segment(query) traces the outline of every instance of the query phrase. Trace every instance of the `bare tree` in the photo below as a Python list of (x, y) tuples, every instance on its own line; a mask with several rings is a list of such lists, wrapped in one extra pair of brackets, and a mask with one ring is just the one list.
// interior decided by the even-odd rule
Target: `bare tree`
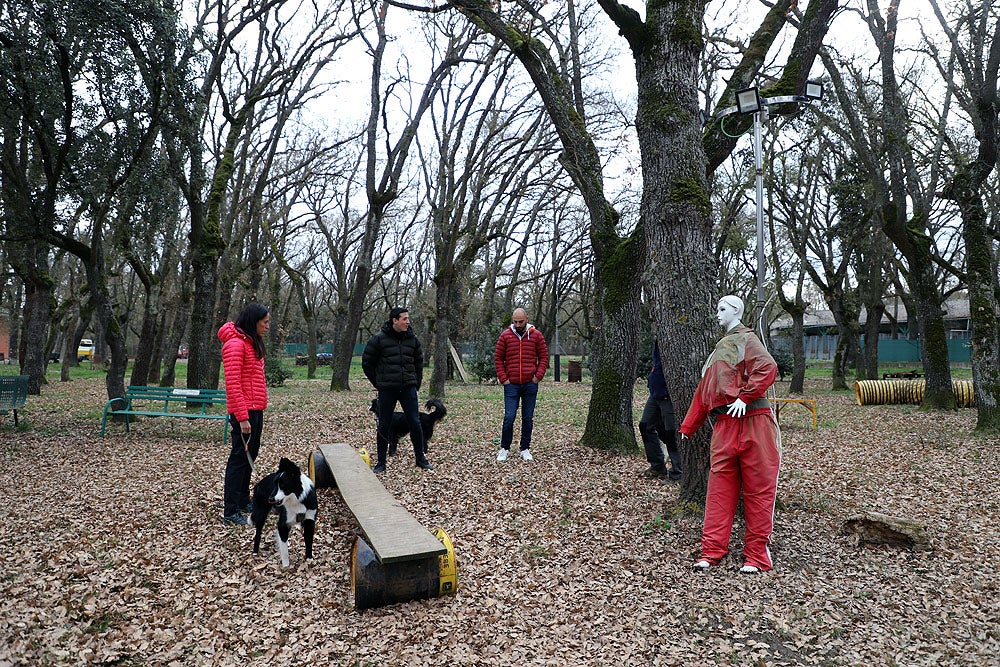
[[(848, 87), (840, 71), (848, 63), (838, 63), (827, 53), (823, 57), (847, 121), (852, 148), (869, 175), (882, 228), (905, 259), (905, 275), (921, 327), (922, 362), (927, 384), (923, 404), (924, 408), (955, 408), (955, 399), (951, 384), (951, 377), (943, 315), (943, 297), (934, 268), (940, 257), (934, 252), (933, 241), (927, 227), (934, 189), (922, 178), (916, 162), (909, 119), (899, 75), (896, 70), (896, 40), (899, 18), (899, 0), (891, 0), (884, 14), (876, 0), (867, 0), (867, 12), (860, 13), (868, 27), (880, 56), (880, 79), (877, 84), (881, 97), (862, 107), (857, 96), (867, 92), (864, 84)], [(869, 134), (869, 109), (875, 109), (876, 131)]]
[[(351, 277), (348, 300), (342, 306), (345, 314), (334, 323), (336, 327), (331, 390), (349, 390), (349, 373), (354, 343), (374, 271), (373, 264), (375, 249), (391, 204), (399, 197), (403, 172), (418, 126), (437, 94), (449, 70), (461, 60), (472, 39), (468, 34), (451, 35), (447, 53), (433, 68), (409, 116), (395, 141), (383, 156), (378, 149), (380, 122), (386, 123), (382, 78), (383, 60), (389, 39), (386, 29), (387, 4), (372, 8), (372, 24), (375, 31), (374, 40), (362, 31), (362, 36), (372, 53), (372, 73), (365, 153), (365, 184), (368, 207), (363, 224), (360, 244)], [(389, 129), (386, 125), (383, 130), (388, 136)], [(379, 162), (383, 165), (379, 174)], [(384, 142), (390, 143), (387, 135)]]
[[(189, 252), (192, 299), (189, 346), (188, 386), (216, 386), (218, 374), (218, 352), (214, 342), (214, 327), (225, 314), (217, 312), (216, 301), (219, 282), (219, 260), (228, 244), (224, 236), (224, 225), (232, 222), (231, 211), (240, 209), (227, 199), (235, 170), (239, 167), (238, 156), (246, 155), (245, 142), (254, 140), (258, 128), (268, 132), (281, 124), (281, 112), (269, 115), (262, 109), (276, 98), (295, 99), (297, 92), (308, 90), (311, 79), (349, 35), (335, 26), (338, 3), (324, 7), (281, 0), (266, 0), (252, 4), (226, 0), (202, 0), (198, 7), (190, 38), (175, 55), (176, 87), (170, 91), (171, 122), (166, 125), (165, 142), (173, 163), (175, 177), (187, 204), (190, 221)], [(205, 127), (216, 140), (213, 149), (206, 148)], [(266, 118), (270, 121), (261, 129), (253, 124)], [(205, 154), (210, 152), (215, 163), (206, 163)], [(197, 75), (180, 76), (197, 69)], [(266, 148), (260, 156), (266, 160)]]
[(156, 75), (176, 27), (176, 15), (153, 2), (60, 5), (23, 0), (4, 4), (0, 32), (5, 77), (3, 127), (3, 187), (10, 228), (19, 247), (15, 264), (28, 286), (25, 368), (29, 375), (29, 391), (38, 392), (44, 369), (44, 333), (50, 318), (48, 302), (52, 287), (48, 272), (49, 243), (79, 256), (85, 270), (89, 304), (98, 320), (98, 330), (111, 349), (111, 366), (106, 383), (109, 396), (122, 396), (126, 360), (124, 333), (108, 290), (107, 234), (125, 187), (152, 146), (163, 107), (164, 79)]
[[(431, 118), (435, 141), (422, 162), (430, 209), (430, 231), (433, 241), (435, 298), (433, 352), (435, 363), (431, 379), (430, 394), (442, 396), (449, 366), (449, 344), (453, 339), (461, 342), (460, 322), (465, 321), (473, 263), (480, 257), (482, 248), (493, 239), (511, 237), (517, 220), (524, 215), (522, 201), (545, 201), (544, 191), (552, 182), (551, 169), (554, 139), (543, 122), (543, 112), (532, 104), (535, 97), (512, 94), (511, 81), (512, 56), (502, 56), (500, 45), (494, 42), (478, 60), (476, 69), (467, 68), (467, 79), (456, 81), (463, 69), (455, 69), (451, 84), (441, 90), (437, 112)], [(466, 31), (471, 29), (466, 21), (459, 21)]]
[(955, 169), (942, 194), (956, 204), (962, 216), (966, 258), (965, 264), (970, 306), (973, 378), (978, 415), (977, 430), (985, 432), (1000, 432), (1000, 272), (998, 268), (998, 240), (995, 226), (991, 232), (988, 221), (986, 200), (987, 178), (995, 172), (1000, 146), (1000, 100), (998, 96), (998, 78), (1000, 74), (1000, 20), (997, 3), (992, 0), (960, 3), (951, 22), (944, 15), (937, 0), (931, 0), (931, 5), (947, 38), (949, 53), (947, 59), (932, 45), (932, 54), (938, 70), (951, 85), (949, 91), (968, 118), (976, 138), (975, 156), (962, 152), (954, 152)]

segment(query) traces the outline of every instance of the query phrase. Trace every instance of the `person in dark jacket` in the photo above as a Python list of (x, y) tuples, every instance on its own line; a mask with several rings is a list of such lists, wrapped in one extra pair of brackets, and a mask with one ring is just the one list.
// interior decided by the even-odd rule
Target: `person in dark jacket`
[(504, 389), (504, 414), (501, 433), (501, 447), (497, 455), (497, 462), (507, 461), (513, 438), (513, 427), (519, 404), (522, 409), (519, 449), (521, 458), (526, 461), (533, 460), (530, 448), (533, 425), (533, 417), (538, 391), (538, 384), (544, 376), (548, 365), (548, 349), (543, 335), (528, 320), (526, 312), (523, 308), (516, 308), (512, 314), (512, 324), (500, 334), (495, 350), (494, 361), (498, 380)]
[(409, 430), (417, 467), (427, 470), (434, 469), (424, 455), (424, 441), (419, 416), (419, 406), (417, 393), (422, 383), (423, 365), (423, 353), (421, 344), (411, 328), (408, 308), (396, 307), (391, 310), (389, 319), (368, 342), (362, 355), (362, 367), (366, 376), (378, 392), (377, 462), (374, 468), (375, 474), (385, 473), (389, 443), (388, 436), (393, 414), (398, 401), (409, 425)]
[[(671, 480), (679, 480), (682, 475), (682, 469), (680, 453), (678, 448), (673, 405), (664, 378), (658, 342), (654, 342), (653, 351), (653, 364), (647, 378), (647, 385), (650, 393), (639, 422), (639, 429), (643, 441), (646, 458), (650, 466), (643, 474), (652, 477), (667, 477)], [(665, 445), (671, 462), (671, 469), (666, 469), (663, 445)]]

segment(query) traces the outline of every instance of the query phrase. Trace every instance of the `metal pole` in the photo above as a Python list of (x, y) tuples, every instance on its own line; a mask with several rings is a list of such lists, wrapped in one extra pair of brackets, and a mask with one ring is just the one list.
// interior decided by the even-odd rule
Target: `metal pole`
[(552, 254), (553, 274), (554, 336), (553, 344), (554, 360), (554, 382), (561, 382), (561, 358), (559, 344), (558, 313), (558, 261), (557, 246), (559, 238), (558, 221), (558, 215), (553, 219), (553, 243)]
[(763, 168), (762, 145), (762, 122), (767, 119), (766, 105), (762, 105), (759, 111), (754, 114), (754, 147), (756, 200), (757, 281), (757, 318), (759, 333), (763, 338), (765, 295), (764, 283), (765, 273), (763, 200)]

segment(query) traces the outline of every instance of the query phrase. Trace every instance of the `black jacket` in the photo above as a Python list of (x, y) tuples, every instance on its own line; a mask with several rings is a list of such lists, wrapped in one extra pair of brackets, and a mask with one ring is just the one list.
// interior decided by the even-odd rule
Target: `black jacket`
[(653, 356), (653, 365), (647, 377), (647, 385), (651, 398), (671, 400), (663, 373), (661, 357), (658, 346), (658, 342), (654, 341)]
[(415, 387), (419, 390), (422, 383), (423, 365), (423, 352), (419, 340), (413, 332), (412, 327), (401, 333), (395, 331), (390, 320), (368, 341), (362, 356), (362, 368), (369, 381), (378, 389), (393, 389)]

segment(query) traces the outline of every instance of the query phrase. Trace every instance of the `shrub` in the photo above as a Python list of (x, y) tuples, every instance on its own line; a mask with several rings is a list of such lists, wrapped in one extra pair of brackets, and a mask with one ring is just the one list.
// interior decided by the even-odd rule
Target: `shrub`
[(282, 387), (285, 381), (292, 378), (293, 374), (285, 370), (281, 364), (280, 358), (274, 357), (265, 365), (265, 378), (267, 386), (272, 387)]

